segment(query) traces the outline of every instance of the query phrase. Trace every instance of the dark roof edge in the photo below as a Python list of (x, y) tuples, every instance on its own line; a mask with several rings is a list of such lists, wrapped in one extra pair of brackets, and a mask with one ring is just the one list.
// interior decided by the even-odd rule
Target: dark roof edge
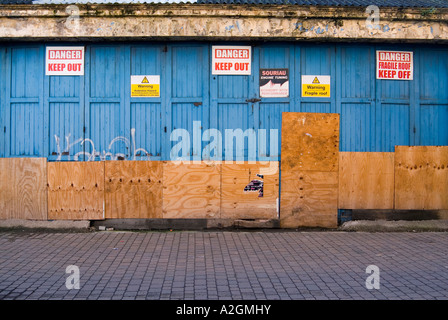
[(371, 5), (375, 5), (381, 8), (419, 9), (430, 9), (428, 8), (441, 9), (448, 8), (448, 0), (429, 0), (425, 1), (421, 0), (335, 0), (286, 0), (288, 3), (282, 0), (199, 0), (194, 3), (187, 0), (176, 3), (167, 3), (153, 2), (150, 0), (136, 0), (136, 3), (119, 2), (123, 0), (109, 1), (105, 0), (79, 1), (72, 1), (65, 3), (52, 3), (52, 0), (40, 0), (45, 3), (33, 3), (33, 0), (0, 0), (0, 5), (31, 5), (35, 6), (44, 5), (61, 5), (65, 6), (73, 4), (81, 6), (84, 5), (119, 5), (123, 6), (142, 5), (180, 5), (231, 6), (267, 6), (265, 5), (286, 6), (317, 7), (334, 7), (357, 8), (365, 8)]

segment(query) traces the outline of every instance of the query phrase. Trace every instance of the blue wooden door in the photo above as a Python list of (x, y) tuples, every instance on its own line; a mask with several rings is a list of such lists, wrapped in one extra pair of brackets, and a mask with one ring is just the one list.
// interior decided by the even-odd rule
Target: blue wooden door
[[(448, 48), (444, 46), (365, 44), (267, 43), (252, 46), (252, 69), (250, 75), (211, 75), (211, 43), (165, 43), (150, 43), (58, 44), (58, 45), (85, 45), (85, 76), (45, 76), (45, 43), (20, 43), (7, 45), (0, 53), (0, 141), (0, 156), (13, 157), (46, 157), (50, 160), (90, 160), (113, 159), (169, 160), (184, 155), (191, 160), (209, 158), (235, 160), (279, 160), (281, 132), (281, 113), (286, 111), (305, 112), (340, 112), (340, 151), (369, 151), (392, 152), (396, 145), (448, 145)], [(375, 74), (376, 51), (380, 49), (414, 52), (414, 79), (410, 81), (388, 80), (377, 80)], [(289, 70), (289, 96), (280, 98), (261, 97), (259, 87), (259, 70), (269, 68)], [(329, 75), (331, 79), (331, 96), (324, 98), (301, 97), (301, 75)], [(131, 97), (130, 80), (132, 75), (160, 75), (160, 97)], [(190, 140), (180, 144), (180, 132)], [(241, 148), (236, 137), (241, 133), (244, 141)], [(206, 149), (216, 139), (213, 150)]]
[(85, 112), (84, 110), (85, 123), (84, 158), (88, 160), (115, 159), (117, 160), (129, 158), (131, 153), (131, 147), (125, 134), (125, 105), (124, 101), (125, 93), (125, 64), (124, 60), (125, 50), (124, 46), (111, 45), (87, 46), (86, 53), (86, 77)]
[(166, 121), (165, 125), (168, 133), (164, 144), (166, 148), (164, 153), (167, 160), (174, 160), (178, 159), (198, 161), (203, 158), (202, 152), (207, 142), (203, 137), (204, 133), (210, 128), (210, 107), (209, 82), (210, 82), (208, 46), (199, 44), (181, 44), (177, 45), (173, 45), (167, 48), (168, 52), (167, 75), (169, 77), (165, 94), (167, 95), (166, 106)]
[(420, 85), (416, 90), (416, 97), (419, 101), (419, 109), (416, 110), (415, 115), (414, 143), (417, 145), (448, 145), (448, 63), (448, 50), (443, 50), (432, 48), (425, 48), (420, 51), (416, 58), (419, 67), (417, 75)]
[(256, 105), (255, 112), (255, 124), (258, 129), (258, 159), (261, 161), (276, 161), (280, 160), (280, 148), (282, 112), (294, 111), (294, 103), (297, 99), (297, 78), (294, 71), (295, 61), (295, 49), (293, 46), (273, 44), (254, 48), (254, 52), (256, 65), (253, 71), (255, 75), (254, 79), (259, 95), (260, 81), (260, 69), (288, 69), (289, 81), (289, 97), (260, 97), (261, 101)]
[(44, 130), (43, 75), (43, 51), (41, 46), (37, 45), (27, 46), (17, 46), (11, 47), (6, 56), (5, 95), (6, 102), (4, 134), (5, 134), (5, 155), (13, 157), (35, 157), (44, 155)]
[[(131, 145), (131, 151), (130, 158), (137, 160), (160, 160), (162, 156), (162, 148), (164, 135), (164, 119), (162, 116), (163, 103), (166, 98), (167, 79), (166, 70), (166, 53), (165, 46), (159, 45), (134, 45), (130, 47), (130, 76), (136, 75), (145, 76), (160, 76), (160, 97), (134, 97), (130, 98), (130, 106), (126, 115), (129, 114), (126, 127), (126, 133)], [(126, 80), (126, 87), (132, 85)], [(130, 93), (126, 92), (126, 96), (130, 96)], [(125, 78), (131, 78), (127, 75)]]
[(76, 160), (79, 156), (83, 159), (84, 143), (84, 86), (85, 76), (46, 76), (44, 81), (45, 125), (48, 137), (44, 144), (49, 150), (45, 152), (48, 156), (49, 160), (65, 161), (66, 160)]

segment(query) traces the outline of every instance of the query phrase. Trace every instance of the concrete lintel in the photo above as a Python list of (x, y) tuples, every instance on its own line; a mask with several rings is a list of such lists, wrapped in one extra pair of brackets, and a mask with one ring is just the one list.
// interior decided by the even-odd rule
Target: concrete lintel
[(161, 4), (103, 5), (77, 5), (78, 10), (71, 17), (67, 5), (32, 5), (0, 6), (0, 39), (6, 40), (103, 40), (280, 40), (357, 41), (432, 42), (448, 42), (448, 10), (440, 9), (429, 11), (421, 9), (380, 8), (380, 19), (378, 25), (372, 25), (366, 20), (369, 15), (364, 7), (326, 7), (279, 5), (275, 6), (233, 5)]
[[(159, 16), (166, 17), (196, 17), (203, 16), (230, 17), (295, 18), (331, 18), (364, 19), (370, 15), (366, 11), (367, 7), (342, 7), (320, 6), (276, 5), (233, 5), (217, 4), (213, 5), (207, 4), (173, 4), (76, 4), (12, 5), (0, 5), (0, 16), (17, 17), (68, 17), (71, 13), (84, 17), (136, 17), (140, 16), (153, 17)], [(448, 19), (448, 9), (418, 8), (405, 8), (379, 7), (380, 18), (392, 20), (444, 21)], [(74, 6), (79, 10), (73, 13)]]

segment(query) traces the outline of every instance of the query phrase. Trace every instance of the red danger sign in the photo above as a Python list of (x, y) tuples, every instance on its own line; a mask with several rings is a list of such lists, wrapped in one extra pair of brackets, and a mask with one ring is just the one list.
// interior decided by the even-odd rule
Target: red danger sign
[(48, 53), (48, 59), (55, 60), (82, 60), (83, 58), (83, 50), (57, 50), (49, 48)]
[(413, 52), (391, 51), (377, 51), (376, 59), (377, 61), (377, 79), (400, 80), (413, 80)]
[(251, 75), (251, 46), (212, 46), (212, 74), (219, 75)]
[(249, 58), (250, 50), (248, 49), (234, 49), (220, 48), (216, 48), (215, 51), (215, 58), (221, 59), (225, 58), (236, 59), (247, 59)]
[(84, 75), (84, 47), (46, 47), (46, 75)]

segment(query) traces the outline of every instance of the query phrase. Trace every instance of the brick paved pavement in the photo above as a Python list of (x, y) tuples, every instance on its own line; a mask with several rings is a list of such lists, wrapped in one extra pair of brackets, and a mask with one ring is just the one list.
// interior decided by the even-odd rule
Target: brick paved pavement
[[(199, 299), (397, 299), (448, 299), (448, 233), (368, 233), (320, 232), (104, 232), (80, 233), (0, 232), (0, 299)], [(366, 290), (366, 267), (373, 264), (380, 268), (380, 289)], [(80, 289), (68, 290), (64, 284), (68, 276), (65, 272), (68, 265), (77, 265), (80, 269)]]

